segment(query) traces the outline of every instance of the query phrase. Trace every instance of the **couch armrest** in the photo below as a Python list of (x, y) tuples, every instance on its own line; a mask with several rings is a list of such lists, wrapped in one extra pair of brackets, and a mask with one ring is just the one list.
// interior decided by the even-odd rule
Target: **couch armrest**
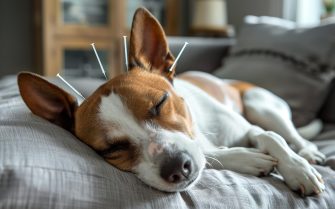
[(235, 39), (221, 38), (210, 38), (188, 37), (168, 37), (169, 46), (172, 53), (176, 57), (184, 44), (184, 42), (188, 42), (189, 44), (183, 53), (177, 65), (176, 69), (178, 73), (191, 70), (198, 70), (207, 72), (211, 72), (221, 66), (222, 60), (227, 54), (230, 47), (235, 44)]

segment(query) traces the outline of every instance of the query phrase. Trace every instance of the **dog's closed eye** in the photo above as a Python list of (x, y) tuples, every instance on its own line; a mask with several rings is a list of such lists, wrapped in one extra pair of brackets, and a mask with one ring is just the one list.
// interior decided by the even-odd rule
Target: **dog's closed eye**
[(123, 141), (117, 141), (113, 143), (109, 144), (109, 146), (107, 148), (100, 150), (97, 151), (98, 154), (102, 156), (107, 158), (111, 156), (115, 153), (123, 151), (127, 151), (130, 147), (130, 142), (126, 140), (121, 140)]
[(165, 92), (163, 96), (160, 99), (149, 111), (150, 115), (153, 116), (158, 116), (160, 113), (160, 111), (163, 105), (167, 100), (169, 96), (168, 92)]

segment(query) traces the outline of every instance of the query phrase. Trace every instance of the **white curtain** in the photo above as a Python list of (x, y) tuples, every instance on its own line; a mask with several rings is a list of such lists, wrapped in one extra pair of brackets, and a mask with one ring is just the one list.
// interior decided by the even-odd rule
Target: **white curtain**
[(320, 23), (320, 18), (322, 14), (322, 0), (282, 0), (284, 1), (283, 8), (283, 18), (288, 19), (296, 22), (298, 27), (308, 27), (316, 25)]

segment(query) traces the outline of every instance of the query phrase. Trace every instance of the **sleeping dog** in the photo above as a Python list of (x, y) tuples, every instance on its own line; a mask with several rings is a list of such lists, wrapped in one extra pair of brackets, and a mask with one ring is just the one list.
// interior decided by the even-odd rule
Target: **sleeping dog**
[(284, 101), (268, 91), (244, 82), (222, 80), (205, 73), (189, 72), (175, 77), (175, 69), (169, 70), (175, 60), (169, 49), (163, 29), (155, 18), (145, 8), (139, 8), (135, 14), (131, 30), (129, 58), (129, 72), (115, 77), (102, 85), (78, 106), (76, 99), (68, 93), (37, 75), (29, 73), (21, 73), (18, 77), (19, 88), (23, 99), (33, 113), (72, 132), (76, 137), (91, 147), (109, 163), (119, 169), (133, 173), (145, 183), (159, 190), (171, 192), (186, 190), (198, 181), (206, 164), (215, 169), (227, 169), (238, 172), (257, 176), (269, 174), (274, 168), (282, 175), (287, 185), (293, 190), (299, 190), (304, 195), (320, 194), (325, 188), (321, 175), (309, 163), (323, 162), (324, 158), (315, 145), (301, 137), (292, 123), (290, 109)]

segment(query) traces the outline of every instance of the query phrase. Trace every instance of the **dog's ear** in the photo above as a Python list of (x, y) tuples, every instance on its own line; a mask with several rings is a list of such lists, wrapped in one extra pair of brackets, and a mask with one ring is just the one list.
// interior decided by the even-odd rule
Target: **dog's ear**
[(170, 72), (169, 70), (175, 60), (169, 49), (165, 34), (162, 27), (157, 20), (149, 11), (144, 8), (140, 8), (136, 10), (134, 17), (131, 30), (130, 45), (130, 52), (129, 56), (130, 64), (130, 69), (135, 66), (139, 66), (146, 70), (163, 75), (164, 76), (171, 81), (172, 81), (175, 72), (175, 68)]
[(74, 112), (78, 106), (75, 97), (74, 97), (60, 88), (52, 84), (41, 77), (35, 74), (26, 72), (23, 72), (18, 75), (18, 84), (21, 96), (26, 104), (33, 113), (47, 120), (68, 130), (72, 132), (74, 124)]

